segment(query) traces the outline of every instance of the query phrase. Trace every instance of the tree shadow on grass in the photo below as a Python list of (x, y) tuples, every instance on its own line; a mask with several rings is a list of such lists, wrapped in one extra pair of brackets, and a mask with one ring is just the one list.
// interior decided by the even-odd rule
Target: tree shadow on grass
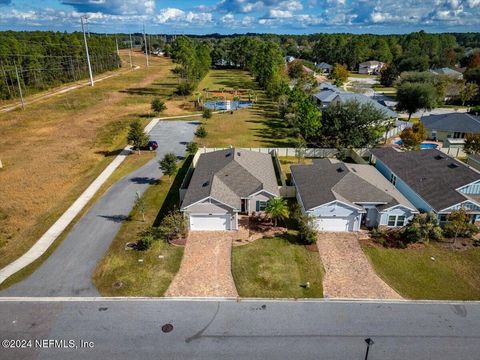
[(178, 171), (174, 179), (173, 180), (168, 193), (165, 198), (161, 207), (154, 221), (153, 226), (158, 227), (161, 221), (166, 214), (176, 208), (179, 209), (179, 203), (180, 199), (179, 194), (180, 187), (194, 157), (190, 155), (184, 160), (182, 167)]
[(115, 150), (110, 151), (106, 150), (96, 151), (95, 154), (102, 155), (105, 157), (115, 157), (119, 155), (123, 150), (124, 149), (117, 149)]
[(124, 93), (126, 93), (132, 95), (159, 95), (159, 89), (158, 89), (151, 87), (142, 87), (138, 88), (128, 88), (119, 92)]

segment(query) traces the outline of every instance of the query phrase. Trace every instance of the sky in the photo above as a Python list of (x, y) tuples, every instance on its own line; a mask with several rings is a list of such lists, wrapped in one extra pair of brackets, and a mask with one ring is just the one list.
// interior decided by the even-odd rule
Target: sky
[(219, 33), (224, 34), (254, 32), (263, 33), (296, 34), (306, 34), (322, 32), (378, 33), (376, 34), (405, 33), (421, 30), (429, 32), (455, 32), (480, 31), (480, 0), (426, 0), (420, 1), (400, 0), (222, 0), (184, 1), (180, 0), (0, 0), (0, 30), (35, 30), (80, 31), (80, 16), (87, 14), (90, 31), (103, 33), (128, 32), (141, 32), (143, 22), (148, 33), (186, 34), (198, 34)]

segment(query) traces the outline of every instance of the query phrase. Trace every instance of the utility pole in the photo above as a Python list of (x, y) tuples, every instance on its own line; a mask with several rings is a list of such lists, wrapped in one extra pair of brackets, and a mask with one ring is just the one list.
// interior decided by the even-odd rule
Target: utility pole
[(132, 38), (131, 34), (129, 34), (130, 42), (130, 47), (129, 56), (131, 68), (133, 68), (132, 55), (133, 47)]
[(144, 44), (146, 60), (146, 65), (148, 68), (149, 64), (148, 53), (147, 42), (145, 30), (145, 26), (143, 23), (143, 32)]
[(91, 65), (90, 61), (90, 57), (88, 48), (87, 39), (86, 35), (85, 30), (84, 20), (86, 20), (86, 16), (81, 16), (81, 20), (82, 30), (83, 31), (85, 47), (86, 51), (87, 61), (89, 72), (90, 82), (92, 87), (94, 86), (94, 82), (93, 77)]
[(120, 56), (119, 52), (118, 41), (117, 37), (115, 37), (116, 47), (116, 51), (118, 56)]
[(23, 96), (21, 85), (19, 78), (18, 69), (16, 63), (14, 64), (15, 68), (16, 75), (18, 87), (21, 100), (22, 111), (23, 110), (25, 109), (25, 106)]

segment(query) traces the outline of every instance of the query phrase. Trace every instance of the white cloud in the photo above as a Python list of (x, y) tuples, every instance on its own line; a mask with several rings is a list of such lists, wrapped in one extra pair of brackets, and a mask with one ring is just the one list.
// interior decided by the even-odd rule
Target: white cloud
[(191, 12), (192, 11), (187, 12), (177, 8), (165, 8), (167, 9), (162, 9), (156, 17), (157, 22), (160, 24), (174, 23), (196, 24), (202, 24), (211, 23), (213, 19), (213, 15), (210, 13), (201, 12), (197, 13)]

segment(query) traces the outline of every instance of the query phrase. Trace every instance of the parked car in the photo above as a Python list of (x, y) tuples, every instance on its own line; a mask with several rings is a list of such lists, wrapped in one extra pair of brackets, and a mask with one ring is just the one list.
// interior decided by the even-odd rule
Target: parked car
[(157, 149), (158, 147), (158, 143), (155, 141), (149, 141), (146, 146), (141, 147), (141, 150), (146, 150), (153, 151)]

